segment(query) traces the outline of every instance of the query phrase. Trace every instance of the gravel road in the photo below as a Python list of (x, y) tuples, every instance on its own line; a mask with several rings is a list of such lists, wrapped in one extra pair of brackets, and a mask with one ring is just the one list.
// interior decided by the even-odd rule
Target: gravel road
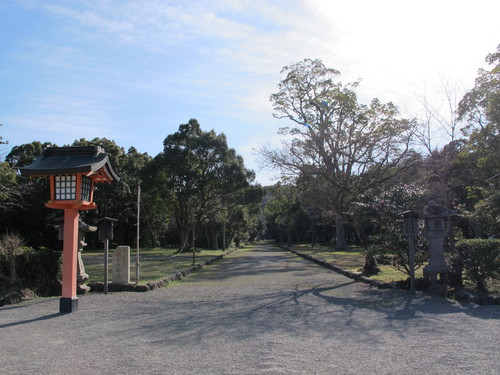
[(215, 264), (201, 270), (173, 286), (146, 293), (93, 294), (80, 297), (78, 313), (58, 315), (59, 299), (41, 299), (14, 306), (0, 307), (0, 374), (325, 374), (500, 374), (500, 306), (463, 305), (436, 297), (419, 294), (413, 297), (405, 291), (376, 289), (325, 269), (277, 248), (263, 246), (249, 251), (237, 251)]

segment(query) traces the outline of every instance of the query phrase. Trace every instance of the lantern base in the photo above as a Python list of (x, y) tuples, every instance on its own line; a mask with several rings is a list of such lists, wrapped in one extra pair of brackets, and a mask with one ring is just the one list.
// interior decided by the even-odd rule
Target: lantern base
[(65, 297), (61, 297), (60, 300), (60, 313), (70, 313), (78, 311), (78, 298), (76, 297), (69, 298)]
[(79, 200), (50, 200), (44, 205), (48, 208), (55, 209), (69, 209), (88, 210), (92, 210), (97, 208), (95, 202), (90, 202)]

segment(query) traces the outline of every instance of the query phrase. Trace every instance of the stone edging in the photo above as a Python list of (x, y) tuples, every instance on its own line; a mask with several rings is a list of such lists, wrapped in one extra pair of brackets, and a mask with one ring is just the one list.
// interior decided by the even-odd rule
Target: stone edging
[(385, 283), (378, 280), (371, 279), (367, 277), (360, 272), (354, 272), (345, 270), (331, 263), (321, 259), (316, 258), (312, 255), (301, 253), (295, 250), (285, 247), (281, 247), (305, 259), (313, 262), (317, 264), (330, 269), (345, 276), (358, 281), (368, 284), (375, 287), (382, 288), (389, 288), (396, 289), (397, 287), (394, 282), (389, 283)]
[[(404, 289), (399, 287), (397, 282), (384, 283), (378, 280), (371, 279), (365, 276), (360, 272), (347, 271), (331, 263), (308, 254), (301, 253), (288, 247), (278, 246), (297, 255), (305, 259), (332, 270), (356, 281), (362, 282), (381, 289)], [(455, 293), (455, 299), (460, 302), (472, 302), (480, 306), (491, 305), (500, 305), (500, 297), (494, 298), (490, 296), (475, 296), (464, 290), (457, 290)]]
[[(213, 263), (234, 252), (237, 249), (233, 249), (206, 261), (192, 266), (186, 269), (175, 272), (168, 276), (156, 281), (150, 282), (146, 284), (133, 285), (133, 284), (122, 285), (110, 283), (108, 286), (108, 292), (121, 292), (125, 291), (134, 292), (146, 292), (160, 288), (168, 285), (169, 283), (180, 280), (204, 267)], [(103, 283), (90, 283), (87, 285), (91, 288), (90, 292), (103, 292), (104, 288)]]

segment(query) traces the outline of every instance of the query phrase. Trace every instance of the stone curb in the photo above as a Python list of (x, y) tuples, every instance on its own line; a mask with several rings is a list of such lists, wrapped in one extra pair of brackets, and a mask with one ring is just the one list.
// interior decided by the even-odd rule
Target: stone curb
[[(108, 292), (122, 292), (126, 291), (131, 292), (146, 292), (166, 286), (175, 281), (181, 280), (186, 277), (202, 268), (215, 262), (236, 251), (236, 249), (233, 249), (206, 261), (192, 266), (186, 269), (174, 272), (170, 275), (156, 281), (150, 282), (146, 284), (138, 284), (140, 285), (129, 284), (123, 285), (110, 283), (108, 286)], [(89, 292), (104, 292), (104, 287), (103, 283), (90, 283), (86, 284), (91, 288)]]
[(332, 270), (336, 272), (352, 279), (356, 281), (362, 282), (381, 289), (388, 288), (397, 289), (396, 283), (393, 282), (389, 283), (384, 283), (378, 280), (374, 280), (369, 278), (365, 276), (360, 272), (347, 271), (331, 263), (321, 259), (316, 258), (311, 255), (302, 253), (287, 247), (282, 247), (282, 248), (295, 254), (305, 259), (313, 262), (324, 267)]
[[(297, 255), (305, 259), (332, 270), (356, 281), (362, 282), (381, 289), (404, 289), (399, 287), (397, 282), (384, 283), (378, 280), (371, 279), (365, 276), (360, 272), (354, 272), (345, 270), (327, 261), (316, 258), (312, 255), (301, 253), (288, 247), (278, 246)], [(482, 296), (475, 296), (465, 291), (461, 291), (455, 294), (455, 299), (460, 302), (471, 302), (481, 306), (494, 305), (500, 305), (500, 297)]]

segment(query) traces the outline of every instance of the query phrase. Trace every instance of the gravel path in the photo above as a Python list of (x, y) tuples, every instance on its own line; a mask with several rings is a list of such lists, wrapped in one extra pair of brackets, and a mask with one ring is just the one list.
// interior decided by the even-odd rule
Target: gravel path
[(45, 299), (0, 308), (0, 374), (332, 374), (500, 374), (499, 338), (500, 332), (500, 306), (464, 305), (421, 294), (412, 297), (405, 291), (375, 289), (320, 267), (277, 248), (261, 247), (250, 251), (238, 251), (171, 287), (143, 293), (94, 294), (80, 297), (78, 313), (58, 315), (58, 299)]

